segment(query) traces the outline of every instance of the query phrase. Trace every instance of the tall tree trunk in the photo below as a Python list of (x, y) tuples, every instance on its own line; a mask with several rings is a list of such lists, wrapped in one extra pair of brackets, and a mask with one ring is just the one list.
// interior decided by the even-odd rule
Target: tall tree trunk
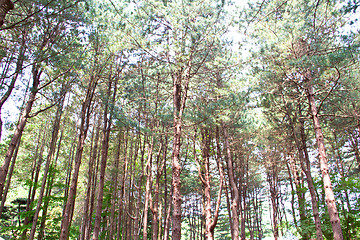
[[(210, 140), (209, 131), (206, 129), (201, 131), (202, 139), (202, 157), (204, 173), (203, 174), (202, 179), (204, 190), (204, 207), (203, 207), (205, 219), (205, 239), (209, 240), (213, 240), (213, 233), (210, 228), (212, 223), (211, 208), (210, 177), (210, 165), (209, 161), (210, 155), (209, 150), (210, 152)], [(199, 173), (201, 175), (202, 175), (200, 171)]]
[(28, 119), (34, 102), (36, 98), (36, 96), (40, 82), (40, 77), (43, 71), (39, 71), (39, 67), (35, 64), (32, 70), (33, 82), (30, 94), (26, 105), (23, 111), (19, 122), (18, 123), (14, 134), (9, 145), (9, 147), (6, 153), (3, 165), (0, 168), (0, 199), (2, 199), (4, 185), (7, 175), (10, 163), (17, 145), (19, 142)]
[[(82, 240), (89, 239), (90, 234), (88, 230), (89, 229), (88, 225), (91, 218), (91, 216), (89, 216), (90, 204), (92, 189), (94, 177), (93, 178), (95, 166), (97, 161), (98, 148), (100, 133), (100, 127), (95, 127), (95, 125), (93, 129), (92, 140), (92, 145), (91, 145), (89, 161), (88, 166), (88, 180), (85, 199), (84, 208), (83, 219), (81, 227), (81, 231), (79, 239)], [(100, 126), (101, 117), (98, 117), (98, 120), (96, 121), (96, 113), (93, 121), (97, 122), (96, 126)]]
[(45, 235), (45, 231), (48, 208), (50, 203), (50, 198), (53, 188), (56, 170), (58, 158), (59, 158), (59, 153), (62, 141), (63, 134), (63, 130), (60, 135), (59, 141), (58, 143), (57, 152), (54, 161), (50, 167), (51, 172), (50, 170), (49, 180), (47, 184), (45, 195), (45, 199), (44, 203), (43, 210), (40, 227), (39, 232), (38, 240), (42, 240), (43, 239)]
[[(31, 204), (34, 200), (38, 182), (38, 177), (39, 177), (42, 160), (42, 155), (44, 150), (46, 137), (47, 133), (46, 129), (41, 129), (39, 132), (39, 137), (36, 148), (35, 153), (33, 164), (31, 176), (31, 183), (29, 188), (27, 202), (25, 210), (25, 212), (29, 212)], [(26, 238), (27, 240), (27, 231), (28, 229), (24, 226), (28, 225), (30, 221), (30, 217), (26, 216), (23, 225), (25, 228), (24, 229), (22, 233), (21, 239), (25, 240)], [(42, 135), (41, 145), (40, 143), (41, 133), (43, 130), (43, 137)]]
[[(124, 140), (125, 144), (124, 151), (124, 159), (122, 175), (120, 191), (119, 207), (118, 214), (117, 233), (117, 240), (120, 240), (120, 233), (123, 237), (124, 233), (124, 229), (123, 228), (126, 217), (122, 218), (123, 216), (123, 206), (125, 202), (124, 197), (126, 196), (125, 187), (125, 182), (127, 178), (128, 173), (128, 143), (129, 139), (128, 135), (129, 131), (127, 130), (124, 134)], [(129, 156), (130, 160), (132, 156)], [(132, 147), (132, 143), (131, 141), (131, 145)]]
[(230, 146), (228, 136), (227, 129), (224, 123), (222, 123), (224, 135), (225, 145), (227, 156), (227, 163), (229, 179), (232, 199), (231, 205), (232, 221), (232, 239), (235, 240), (239, 240), (239, 213), (238, 215), (239, 209), (239, 205), (238, 207), (239, 201), (239, 192), (236, 184), (234, 175), (232, 158)]
[(57, 109), (53, 126), (53, 128), (49, 150), (45, 166), (42, 183), (39, 195), (36, 209), (34, 214), (33, 219), (32, 227), (30, 233), (29, 240), (33, 240), (35, 235), (36, 230), (37, 222), (41, 208), (42, 202), (43, 197), (46, 186), (47, 178), (50, 166), (53, 160), (54, 155), (56, 150), (56, 145), (58, 138), (58, 134), (60, 126), (60, 122), (62, 114), (64, 99), (65, 101), (65, 97), (62, 97), (62, 99)]
[(332, 187), (329, 172), (328, 161), (325, 148), (324, 139), (320, 123), (318, 116), (318, 111), (315, 102), (314, 94), (313, 89), (311, 82), (310, 73), (307, 73), (306, 79), (308, 79), (307, 84), (309, 84), (307, 88), (310, 111), (312, 117), (315, 134), (319, 153), (320, 167), (322, 175), (325, 192), (325, 199), (327, 206), (331, 224), (333, 232), (334, 240), (343, 240), (343, 238), (340, 220)]
[[(304, 123), (302, 119), (300, 119), (300, 126), (301, 148), (299, 149), (299, 153), (301, 164), (302, 169), (305, 174), (310, 194), (312, 205), (313, 214), (316, 230), (317, 239), (319, 240), (323, 240), (323, 232), (322, 234), (320, 215), (318, 205), (318, 200), (316, 191), (311, 174), (311, 170), (309, 154), (308, 153), (306, 143), (306, 138), (304, 126)], [(303, 162), (303, 161), (305, 161), (305, 167)]]
[[(135, 210), (134, 229), (133, 234), (134, 240), (138, 240), (140, 235), (140, 207), (142, 200), (142, 188), (141, 188), (144, 176), (144, 162), (145, 148), (147, 140), (147, 136), (144, 136), (143, 146), (140, 146), (141, 150), (140, 164), (141, 168), (141, 172), (139, 177), (137, 186), (134, 187), (137, 189), (137, 196)], [(136, 164), (137, 155), (134, 159), (134, 164)], [(139, 143), (141, 143), (141, 139), (139, 136)]]
[(77, 147), (75, 157), (75, 162), (74, 171), (72, 175), (72, 179), (70, 189), (68, 195), (67, 201), (65, 206), (62, 220), (61, 225), (60, 240), (67, 240), (70, 226), (72, 221), (72, 216), (75, 203), (76, 194), (77, 188), (78, 178), (82, 157), (82, 155), (89, 125), (90, 116), (91, 112), (91, 105), (93, 97), (97, 84), (97, 80), (92, 77), (90, 81), (85, 98), (82, 104), (82, 108), (80, 114), (81, 123), (80, 124), (80, 131), (78, 137)]
[[(103, 117), (104, 121), (103, 136), (101, 156), (100, 171), (99, 188), (98, 186), (97, 204), (96, 213), (94, 227), (93, 240), (98, 240), (100, 231), (101, 217), (102, 212), (103, 198), (105, 179), (105, 174), (107, 162), (108, 155), (109, 141), (111, 126), (112, 118), (112, 114), (110, 110), (110, 115), (108, 118), (109, 106), (114, 102), (107, 99), (105, 104), (104, 115)], [(110, 76), (108, 89), (107, 96), (110, 96), (111, 92), (112, 82)], [(114, 94), (114, 99), (116, 92), (116, 85), (115, 83)]]
[[(161, 238), (161, 213), (162, 215), (161, 208), (161, 203), (159, 203), (160, 189), (160, 179), (164, 171), (164, 166), (166, 163), (167, 143), (167, 138), (164, 145), (163, 138), (160, 138), (160, 142), (159, 151), (157, 155), (157, 159), (156, 184), (155, 188), (153, 205), (151, 211), (152, 209), (152, 216), (153, 214), (152, 223), (152, 240), (160, 240)], [(160, 160), (160, 157), (162, 151), (162, 160)], [(160, 220), (160, 225), (159, 223)]]
[(143, 217), (143, 239), (148, 239), (147, 234), (148, 213), (148, 211), (151, 197), (152, 179), (152, 155), (154, 143), (154, 136), (152, 136), (152, 139), (150, 145), (148, 149), (148, 159), (145, 168), (145, 174), (147, 178), (146, 180), (145, 193), (145, 199)]
[(180, 176), (181, 172), (180, 155), (181, 142), (182, 126), (182, 118), (185, 108), (187, 98), (187, 94), (190, 80), (191, 64), (192, 59), (190, 58), (188, 63), (186, 76), (185, 77), (185, 83), (183, 83), (183, 69), (179, 70), (172, 74), (173, 86), (173, 105), (174, 109), (173, 114), (173, 125), (174, 129), (173, 138), (172, 170), (173, 170), (172, 174), (173, 200), (172, 236), (173, 240), (181, 240), (181, 215), (182, 217), (181, 207), (182, 200), (181, 193), (181, 180)]
[(116, 204), (118, 197), (121, 202), (122, 198), (121, 197), (119, 198), (118, 182), (119, 174), (119, 169), (120, 153), (121, 145), (123, 138), (124, 133), (120, 132), (119, 130), (117, 141), (118, 141), (115, 154), (114, 161), (114, 172), (112, 178), (112, 186), (111, 207), (111, 211), (109, 227), (110, 227), (108, 239), (114, 239), (114, 234), (116, 231), (116, 225), (117, 227), (115, 216), (115, 210)]
[(0, 213), (0, 219), (1, 217), (1, 216), (3, 209), (5, 205), (6, 200), (9, 188), (10, 188), (11, 180), (12, 175), (15, 167), (15, 163), (17, 156), (18, 152), (21, 142), (21, 140), (20, 140), (17, 145), (12, 159), (10, 168), (9, 172), (9, 176), (6, 182), (5, 191), (4, 189), (3, 195), (1, 200)]
[(295, 141), (295, 144), (297, 149), (300, 162), (301, 170), (305, 173), (306, 179), (310, 194), (312, 206), (314, 220), (316, 231), (316, 235), (318, 240), (323, 240), (323, 236), (321, 228), (321, 223), (318, 205), (317, 195), (315, 191), (315, 188), (311, 174), (311, 169), (310, 162), (307, 150), (306, 142), (306, 138), (304, 126), (304, 122), (302, 119), (302, 113), (300, 104), (298, 109), (299, 117), (300, 139), (299, 141), (297, 130), (296, 132), (295, 124), (288, 112), (288, 115), (292, 131), (292, 135)]
[[(25, 56), (26, 48), (25, 49), (26, 37), (24, 32), (22, 36), (22, 42), (19, 51), (19, 55), (16, 63), (16, 67), (15, 72), (9, 85), (7, 90), (1, 98), (0, 101), (0, 138), (1, 140), (2, 132), (2, 122), (1, 111), (4, 104), (7, 100), (11, 94), (15, 86), (16, 81), (23, 68), (23, 64)], [(1, 6), (0, 7), (0, 13), (1, 11)], [(4, 1), (5, 0), (0, 0), (0, 1)], [(2, 5), (1, 3), (0, 4), (1, 5)], [(1, 28), (1, 24), (0, 26)]]
[(267, 174), (267, 180), (269, 184), (270, 190), (270, 196), (272, 208), (272, 218), (271, 216), (273, 230), (274, 240), (277, 240), (279, 237), (279, 225), (278, 227), (279, 221), (279, 207), (278, 200), (279, 196), (278, 185), (278, 172), (277, 167), (275, 162), (275, 159), (270, 159), (270, 165)]

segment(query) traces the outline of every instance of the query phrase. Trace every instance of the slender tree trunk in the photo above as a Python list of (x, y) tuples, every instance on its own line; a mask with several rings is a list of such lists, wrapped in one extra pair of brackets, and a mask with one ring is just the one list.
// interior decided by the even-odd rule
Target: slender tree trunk
[[(204, 207), (203, 207), (205, 219), (205, 239), (209, 240), (213, 240), (213, 233), (210, 228), (212, 223), (211, 208), (210, 177), (210, 165), (209, 161), (210, 155), (209, 153), (210, 149), (210, 139), (209, 132), (206, 128), (206, 130), (202, 130), (202, 153), (203, 167), (204, 171), (202, 179), (204, 191)], [(199, 173), (201, 175), (202, 175), (200, 171)]]
[(75, 203), (76, 194), (77, 188), (78, 178), (82, 157), (82, 155), (89, 125), (90, 116), (91, 110), (91, 104), (94, 93), (96, 88), (97, 82), (93, 77), (90, 81), (85, 98), (82, 104), (82, 108), (80, 114), (81, 123), (80, 124), (80, 134), (79, 132), (77, 147), (75, 157), (75, 162), (74, 171), (72, 175), (72, 179), (70, 188), (62, 219), (61, 225), (60, 240), (67, 240), (70, 226), (72, 221), (72, 216)]
[(343, 240), (342, 230), (341, 228), (341, 224), (332, 187), (329, 172), (328, 161), (325, 148), (324, 139), (320, 123), (318, 116), (318, 111), (315, 102), (313, 88), (310, 84), (311, 84), (309, 77), (306, 78), (310, 81), (306, 81), (309, 85), (307, 89), (308, 93), (308, 97), (311, 115), (312, 117), (315, 134), (319, 153), (320, 167), (322, 173), (323, 181), (325, 192), (325, 199), (327, 206), (331, 224), (333, 232), (334, 240)]
[(173, 200), (172, 234), (172, 240), (181, 240), (181, 215), (182, 217), (181, 206), (182, 201), (181, 194), (181, 180), (180, 176), (181, 172), (180, 155), (181, 142), (182, 126), (182, 118), (185, 108), (187, 98), (187, 94), (190, 80), (191, 64), (192, 59), (189, 59), (187, 72), (185, 78), (185, 83), (182, 83), (183, 78), (183, 74), (182, 70), (178, 70), (178, 71), (172, 74), (173, 86), (173, 105), (174, 109), (173, 114), (173, 124), (174, 128), (173, 139), (172, 169), (173, 170), (172, 174)]
[(152, 136), (152, 138), (148, 151), (148, 158), (147, 163), (145, 167), (145, 173), (147, 177), (146, 181), (145, 192), (145, 199), (143, 217), (143, 239), (148, 239), (147, 234), (148, 213), (148, 211), (151, 197), (152, 179), (152, 155), (154, 143), (154, 136)]
[[(117, 142), (118, 141), (114, 159), (114, 171), (112, 179), (113, 186), (112, 187), (111, 207), (110, 224), (109, 236), (108, 239), (114, 239), (114, 234), (116, 231), (116, 226), (117, 226), (115, 218), (115, 213), (116, 201), (119, 195), (118, 186), (119, 170), (120, 152), (123, 135), (124, 134), (120, 131), (118, 134)], [(120, 202), (123, 199), (119, 198)]]
[[(123, 216), (123, 206), (126, 201), (123, 199), (126, 195), (125, 188), (125, 182), (127, 178), (128, 168), (128, 141), (129, 137), (127, 136), (129, 132), (130, 131), (126, 131), (125, 133), (124, 131), (124, 140), (125, 144), (124, 151), (124, 157), (123, 170), (120, 191), (119, 208), (117, 228), (117, 240), (120, 240), (120, 233), (123, 237), (124, 235), (124, 228), (123, 228), (126, 217), (122, 218)], [(131, 159), (131, 155), (129, 158)], [(131, 145), (132, 147), (132, 142)]]
[(21, 142), (21, 140), (20, 140), (17, 145), (13, 156), (9, 172), (9, 176), (6, 182), (5, 191), (4, 189), (3, 195), (1, 200), (0, 213), (0, 218), (2, 213), (2, 212), (5, 205), (6, 200), (9, 188), (10, 188), (11, 180), (12, 175), (15, 167), (15, 163), (17, 156), (18, 152)]
[(100, 150), (96, 152), (96, 158), (93, 160), (96, 162), (93, 170), (93, 177), (91, 182), (92, 184), (91, 186), (89, 207), (88, 214), (89, 219), (87, 223), (84, 240), (89, 239), (90, 239), (91, 234), (92, 230), (92, 223), (93, 215), (95, 204), (95, 198), (98, 181), (98, 177), (100, 161), (101, 149)]
[[(32, 171), (31, 178), (31, 182), (28, 193), (28, 197), (25, 212), (29, 212), (31, 203), (34, 201), (36, 191), (38, 182), (38, 179), (40, 171), (42, 160), (42, 155), (45, 145), (46, 135), (46, 129), (42, 130), (43, 132), (42, 141), (41, 139), (41, 144), (40, 146), (41, 129), (39, 133), (39, 137), (35, 153)], [(21, 239), (27, 239), (27, 228), (24, 228)], [(23, 225), (24, 227), (28, 225), (31, 219), (27, 216), (24, 221)]]
[(298, 199), (300, 220), (300, 232), (303, 240), (310, 239), (310, 238), (307, 233), (304, 233), (303, 228), (304, 230), (304, 225), (306, 220), (305, 203), (305, 198), (304, 194), (301, 189), (304, 187), (301, 185), (300, 176), (298, 172), (295, 160), (291, 152), (289, 155), (290, 169), (293, 175), (294, 179), (295, 186), (297, 198)]
[(173, 188), (173, 208), (174, 206), (173, 215), (173, 219), (172, 240), (181, 240), (181, 204), (182, 202), (180, 190), (181, 186), (180, 175), (181, 171), (180, 158), (181, 134), (182, 122), (180, 118), (174, 117), (174, 131), (173, 150), (173, 154), (172, 158), (173, 162), (173, 178), (172, 182)]
[(43, 197), (46, 186), (47, 178), (50, 166), (53, 160), (54, 155), (56, 150), (56, 145), (58, 138), (58, 134), (60, 126), (60, 122), (62, 114), (63, 106), (64, 101), (65, 97), (63, 97), (59, 106), (58, 107), (55, 117), (51, 139), (50, 145), (45, 167), (43, 177), (42, 183), (38, 199), (37, 205), (33, 219), (32, 227), (30, 233), (29, 240), (33, 240), (35, 235), (36, 230), (37, 222), (41, 208), (42, 202)]
[[(137, 196), (135, 210), (135, 216), (134, 229), (133, 234), (134, 240), (138, 240), (140, 235), (140, 207), (142, 199), (142, 190), (141, 186), (143, 181), (144, 175), (144, 163), (145, 147), (147, 140), (147, 136), (144, 136), (143, 146), (140, 146), (141, 150), (141, 157), (140, 161), (141, 169), (141, 173), (138, 180), (138, 185), (134, 188), (137, 188)], [(134, 165), (136, 162), (136, 157), (134, 161)], [(140, 143), (141, 139), (139, 136), (139, 141)]]
[[(111, 118), (112, 114), (110, 111), (110, 116), (108, 119), (109, 103), (109, 99), (105, 104), (104, 117), (103, 115), (104, 123), (103, 136), (101, 156), (100, 171), (100, 175), (98, 191), (97, 200), (97, 206), (94, 227), (93, 240), (98, 240), (100, 231), (101, 218), (103, 201), (103, 196), (105, 180), (105, 174), (107, 162), (108, 155), (109, 141), (111, 126), (112, 116)], [(108, 89), (107, 96), (110, 96), (112, 83), (111, 79), (109, 79), (109, 85)], [(116, 93), (116, 91), (114, 91), (114, 96)]]
[[(25, 53), (25, 40), (26, 38), (25, 33), (23, 33), (21, 46), (20, 46), (18, 59), (17, 60), (15, 72), (14, 74), (7, 90), (1, 98), (0, 101), (0, 138), (1, 140), (2, 132), (2, 125), (1, 110), (4, 104), (7, 100), (11, 94), (15, 86), (16, 81), (18, 77), (21, 72), (23, 65)], [(0, 5), (0, 13), (2, 8), (1, 6), (2, 4), (1, 2)], [(0, 3), (1, 1), (3, 2), (5, 0), (0, 0)], [(1, 23), (1, 19), (0, 21)], [(1, 24), (0, 26), (1, 28)]]
[(38, 240), (42, 240), (43, 239), (45, 235), (45, 231), (48, 208), (50, 203), (50, 198), (53, 188), (55, 176), (55, 172), (59, 155), (59, 153), (62, 141), (63, 132), (62, 130), (59, 140), (56, 156), (54, 160), (54, 163), (50, 166), (50, 170), (53, 170), (49, 172), (52, 175), (49, 175), (49, 181), (48, 179), (45, 195), (45, 199), (44, 203), (43, 210), (40, 227), (39, 232)]
[[(88, 170), (88, 181), (87, 185), (85, 201), (84, 206), (84, 211), (82, 224), (80, 238), (78, 239), (82, 240), (89, 239), (90, 234), (88, 230), (89, 229), (88, 225), (91, 218), (91, 216), (89, 216), (89, 209), (92, 189), (94, 177), (93, 178), (94, 172), (94, 168), (97, 158), (100, 133), (100, 128), (95, 126), (94, 126), (92, 138), (92, 142), (93, 144), (91, 147), (91, 152), (90, 150), (91, 155), (89, 159)], [(99, 117), (97, 121), (97, 126), (99, 126), (101, 118)], [(96, 121), (96, 116), (95, 114), (94, 121), (95, 123)]]
[[(170, 225), (171, 211), (172, 201), (171, 201), (173, 194), (173, 186), (171, 186), (170, 194), (169, 196), (169, 200), (166, 207), (166, 213), (164, 221), (164, 240), (168, 240), (169, 238)], [(166, 168), (165, 170), (165, 180), (166, 180)], [(165, 182), (165, 186), (167, 184), (166, 181)], [(166, 195), (165, 198), (166, 200)], [(166, 205), (166, 202), (165, 203)]]
[(301, 117), (302, 117), (301, 109), (300, 106), (298, 110), (300, 117), (299, 121), (300, 125), (300, 140), (298, 139), (297, 134), (294, 123), (289, 115), (290, 124), (292, 128), (292, 134), (294, 138), (297, 149), (300, 162), (300, 166), (305, 174), (307, 183), (309, 190), (311, 199), (313, 214), (317, 238), (319, 240), (323, 240), (323, 236), (321, 228), (321, 223), (320, 216), (318, 208), (318, 204), (317, 195), (315, 191), (315, 186), (314, 186), (311, 174), (311, 169), (310, 162), (307, 150), (306, 141), (306, 137), (304, 127), (304, 123)]
[(278, 215), (279, 209), (278, 199), (279, 195), (278, 188), (278, 173), (276, 163), (274, 163), (274, 159), (270, 159), (270, 168), (267, 173), (267, 180), (269, 184), (270, 190), (270, 194), (272, 209), (272, 224), (273, 230), (274, 240), (277, 240), (279, 237), (279, 228), (278, 223), (279, 225), (279, 219)]
[(159, 150), (157, 157), (156, 166), (157, 164), (156, 177), (154, 199), (151, 205), (152, 217), (152, 240), (157, 240), (158, 238), (158, 234), (160, 233), (158, 225), (159, 211), (159, 199), (160, 183), (160, 179), (162, 172), (162, 168), (160, 165), (160, 155), (163, 147), (162, 138), (161, 140)]
[(239, 240), (239, 216), (238, 214), (239, 192), (235, 181), (233, 167), (231, 151), (228, 137), (227, 128), (226, 128), (224, 123), (222, 123), (223, 127), (224, 137), (227, 156), (227, 163), (229, 179), (232, 195), (231, 209), (232, 217), (232, 224), (233, 234), (232, 239), (235, 240)]
[(30, 94), (26, 105), (23, 111), (19, 122), (17, 126), (14, 134), (12, 138), (8, 149), (6, 153), (3, 165), (0, 168), (0, 199), (2, 199), (4, 185), (7, 175), (10, 163), (17, 145), (19, 142), (28, 119), (34, 102), (36, 98), (36, 95), (38, 91), (38, 87), (40, 83), (40, 78), (42, 71), (39, 71), (38, 66), (34, 65), (32, 72), (33, 82)]

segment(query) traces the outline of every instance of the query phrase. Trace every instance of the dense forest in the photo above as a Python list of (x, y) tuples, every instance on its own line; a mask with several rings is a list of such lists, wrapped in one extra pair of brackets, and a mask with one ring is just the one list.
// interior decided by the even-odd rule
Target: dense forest
[(360, 32), (358, 0), (262, 0), (246, 1), (204, 0), (0, 0), (0, 215), (0, 239), (56, 239), (177, 240), (184, 239), (205, 240), (316, 239), (360, 239)]

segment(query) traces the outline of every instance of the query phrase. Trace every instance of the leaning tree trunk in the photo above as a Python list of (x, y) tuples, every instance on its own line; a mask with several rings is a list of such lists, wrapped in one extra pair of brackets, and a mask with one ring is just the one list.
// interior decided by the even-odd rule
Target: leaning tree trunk
[(327, 206), (331, 224), (333, 232), (334, 240), (342, 240), (343, 238), (341, 224), (338, 211), (336, 205), (336, 203), (329, 173), (328, 161), (325, 148), (324, 139), (320, 123), (318, 116), (318, 111), (315, 102), (314, 94), (313, 89), (311, 82), (310, 73), (307, 73), (308, 85), (307, 90), (308, 94), (308, 98), (311, 116), (312, 117), (315, 134), (319, 153), (320, 167), (322, 175), (325, 192), (325, 199)]
[(49, 150), (45, 166), (43, 178), (41, 187), (38, 200), (36, 209), (33, 218), (32, 228), (31, 229), (29, 239), (30, 240), (34, 239), (35, 234), (36, 230), (37, 222), (41, 208), (43, 198), (47, 180), (47, 176), (49, 171), (50, 165), (53, 159), (55, 153), (57, 140), (58, 138), (58, 134), (60, 126), (60, 122), (62, 114), (64, 99), (65, 101), (65, 97), (63, 97), (59, 106), (58, 107), (54, 121), (52, 135)]
[(321, 227), (320, 213), (319, 212), (317, 195), (311, 174), (311, 169), (309, 156), (306, 145), (306, 138), (304, 126), (304, 123), (302, 119), (300, 119), (300, 124), (301, 148), (300, 146), (299, 151), (300, 161), (305, 161), (305, 167), (303, 162), (301, 164), (302, 169), (306, 176), (306, 179), (308, 186), (310, 194), (312, 205), (313, 214), (316, 230), (317, 239), (319, 240), (323, 240), (323, 235)]
[(70, 226), (71, 225), (73, 209), (74, 209), (77, 188), (78, 178), (82, 157), (82, 155), (89, 125), (90, 116), (91, 110), (91, 104), (96, 87), (97, 81), (92, 78), (89, 84), (85, 98), (82, 104), (82, 108), (80, 114), (81, 123), (80, 124), (80, 132), (78, 138), (77, 147), (75, 157), (75, 162), (74, 171), (72, 176), (71, 185), (68, 194), (67, 200), (63, 214), (61, 225), (60, 240), (67, 240)]
[(34, 65), (32, 72), (33, 76), (33, 82), (30, 94), (26, 105), (23, 111), (19, 122), (17, 126), (14, 134), (9, 145), (9, 147), (6, 153), (3, 165), (0, 168), (0, 199), (2, 199), (3, 188), (7, 175), (10, 163), (17, 145), (19, 142), (28, 119), (34, 102), (36, 98), (36, 96), (40, 82), (40, 78), (42, 71), (39, 71), (38, 65)]
[(15, 84), (19, 75), (20, 74), (23, 67), (23, 64), (25, 56), (25, 45), (26, 41), (24, 40), (26, 39), (25, 32), (22, 37), (22, 42), (20, 47), (19, 52), (18, 58), (16, 64), (16, 68), (13, 76), (8, 88), (0, 100), (0, 138), (1, 140), (2, 132), (2, 122), (1, 111), (4, 104), (7, 101), (11, 94), (15, 86)]
[[(310, 194), (312, 206), (314, 220), (316, 231), (316, 235), (318, 240), (323, 240), (323, 236), (321, 228), (321, 224), (319, 212), (318, 207), (318, 202), (311, 174), (310, 164), (307, 151), (306, 144), (306, 136), (304, 130), (304, 126), (303, 121), (300, 116), (302, 116), (300, 106), (298, 110), (299, 111), (300, 119), (299, 118), (300, 124), (300, 141), (298, 138), (297, 132), (295, 128), (295, 124), (290, 115), (290, 113), (288, 114), (289, 120), (290, 126), (291, 124), (292, 133), (298, 153), (301, 168), (305, 174)], [(300, 219), (304, 219), (305, 217), (304, 201), (302, 195), (297, 193), (299, 202), (300, 214)], [(299, 177), (295, 172), (295, 168), (293, 171), (295, 180), (300, 181), (296, 179)], [(296, 185), (297, 192), (299, 191)]]

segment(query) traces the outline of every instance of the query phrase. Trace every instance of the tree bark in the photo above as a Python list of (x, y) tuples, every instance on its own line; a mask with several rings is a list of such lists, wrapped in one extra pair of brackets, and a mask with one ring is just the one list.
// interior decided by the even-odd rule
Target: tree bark
[(152, 155), (154, 143), (154, 136), (152, 136), (152, 139), (150, 145), (148, 149), (148, 159), (145, 168), (145, 174), (147, 178), (146, 180), (145, 191), (145, 199), (143, 217), (143, 239), (148, 239), (147, 234), (148, 213), (148, 212), (151, 195), (152, 181)]
[[(296, 131), (295, 124), (290, 115), (290, 112), (288, 112), (289, 122), (291, 127), (293, 139), (294, 139), (298, 154), (302, 171), (305, 173), (306, 179), (310, 194), (312, 206), (314, 220), (316, 231), (316, 235), (318, 240), (323, 240), (323, 234), (321, 228), (321, 223), (320, 216), (318, 208), (318, 204), (317, 195), (315, 191), (315, 188), (311, 174), (311, 169), (310, 162), (307, 150), (306, 142), (306, 138), (304, 126), (304, 122), (302, 119), (302, 113), (300, 104), (298, 109), (299, 117), (300, 139), (298, 137), (298, 132)], [(303, 196), (298, 196), (298, 198), (303, 198)], [(300, 206), (300, 199), (299, 204)]]
[(234, 175), (232, 158), (230, 146), (228, 136), (227, 129), (224, 123), (222, 123), (224, 135), (225, 144), (227, 156), (227, 163), (229, 179), (231, 190), (230, 188), (232, 195), (231, 193), (232, 199), (231, 204), (232, 226), (232, 239), (235, 240), (239, 240), (239, 206), (238, 207), (239, 201), (239, 192), (237, 187), (236, 184)]
[[(21, 46), (20, 46), (18, 59), (17, 59), (15, 72), (14, 74), (7, 90), (1, 98), (0, 101), (0, 138), (1, 140), (2, 132), (2, 125), (1, 110), (4, 104), (7, 100), (11, 94), (15, 86), (16, 81), (18, 77), (21, 72), (23, 65), (26, 50), (25, 49), (25, 40), (26, 38), (25, 33), (23, 33)], [(4, 1), (5, 0), (0, 0), (0, 1)], [(1, 6), (0, 8), (1, 10)], [(0, 26), (1, 28), (1, 24)]]
[(65, 206), (62, 220), (61, 225), (60, 240), (67, 240), (70, 226), (72, 221), (72, 216), (75, 203), (76, 194), (77, 188), (78, 178), (82, 157), (82, 155), (89, 125), (90, 116), (91, 110), (91, 104), (93, 97), (97, 85), (97, 81), (92, 76), (90, 81), (85, 98), (82, 104), (82, 108), (80, 114), (81, 123), (80, 124), (80, 132), (78, 138), (77, 147), (75, 157), (75, 162), (74, 171), (72, 175), (72, 179), (70, 189), (68, 195), (67, 201)]
[[(114, 239), (114, 234), (116, 231), (116, 225), (117, 227), (115, 216), (115, 209), (117, 200), (119, 195), (118, 186), (119, 171), (120, 153), (121, 145), (123, 137), (123, 132), (119, 131), (117, 139), (117, 145), (114, 160), (114, 172), (112, 178), (112, 186), (111, 207), (111, 211), (109, 227), (110, 227), (108, 239)], [(121, 196), (120, 198), (119, 197), (120, 201), (122, 200)]]
[[(98, 127), (94, 127), (93, 129), (92, 140), (92, 144), (90, 152), (91, 154), (89, 158), (88, 169), (88, 180), (85, 199), (84, 208), (83, 218), (80, 236), (79, 239), (82, 240), (89, 239), (90, 234), (88, 230), (89, 230), (89, 223), (91, 216), (89, 216), (90, 204), (92, 189), (94, 178), (94, 167), (97, 159), (98, 149), (100, 134), (100, 128)], [(97, 121), (97, 126), (101, 125), (100, 124), (101, 117), (99, 117)], [(96, 116), (95, 114), (94, 121), (95, 123), (96, 121)]]
[(318, 111), (315, 102), (314, 94), (313, 89), (311, 82), (310, 73), (308, 72), (306, 77), (308, 86), (307, 87), (308, 98), (311, 116), (312, 118), (319, 154), (320, 167), (322, 175), (325, 192), (325, 199), (327, 206), (331, 224), (333, 232), (334, 240), (343, 240), (341, 224), (332, 187), (329, 172), (328, 161), (325, 148), (324, 139), (320, 123), (318, 116)]
[(53, 129), (50, 143), (49, 150), (45, 166), (42, 183), (38, 199), (37, 205), (33, 219), (32, 227), (30, 233), (29, 240), (33, 240), (34, 239), (37, 223), (38, 217), (41, 209), (42, 201), (44, 193), (46, 186), (47, 178), (50, 166), (53, 160), (54, 155), (56, 150), (56, 144), (58, 139), (58, 135), (60, 126), (60, 122), (62, 114), (64, 101), (65, 100), (65, 96), (63, 96), (59, 105), (56, 112), (55, 119), (53, 125)]
[[(108, 117), (109, 108), (110, 102), (112, 105), (113, 101), (106, 100), (103, 119), (104, 119), (103, 137), (102, 146), (101, 156), (100, 169), (100, 175), (98, 191), (97, 200), (97, 204), (95, 220), (94, 227), (93, 240), (98, 240), (100, 231), (101, 217), (102, 212), (103, 198), (105, 179), (105, 174), (107, 162), (108, 155), (109, 141), (111, 126), (112, 118), (112, 114), (110, 111), (110, 116)], [(108, 89), (107, 96), (110, 96), (112, 84), (111, 78), (110, 76)], [(116, 85), (115, 83), (113, 98), (115, 98), (116, 90)]]
[(42, 73), (37, 65), (34, 65), (32, 70), (33, 82), (30, 94), (26, 105), (22, 113), (19, 123), (18, 123), (14, 134), (9, 145), (9, 147), (6, 153), (3, 165), (0, 168), (0, 199), (2, 199), (4, 185), (7, 175), (10, 163), (17, 145), (19, 142), (28, 119), (34, 102), (36, 98), (36, 96), (40, 82), (40, 77)]

